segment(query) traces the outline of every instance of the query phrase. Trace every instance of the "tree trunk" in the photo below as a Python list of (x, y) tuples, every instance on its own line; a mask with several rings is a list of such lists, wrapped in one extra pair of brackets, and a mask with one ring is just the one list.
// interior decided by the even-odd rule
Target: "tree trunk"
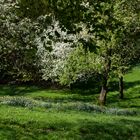
[(104, 77), (104, 81), (103, 82), (102, 87), (99, 98), (99, 104), (103, 106), (105, 105), (106, 101), (107, 89), (108, 91), (107, 86), (107, 79), (108, 78)]
[(124, 88), (123, 77), (124, 76), (119, 77), (119, 87), (120, 99), (123, 99), (124, 97), (124, 93), (123, 92)]
[(111, 64), (111, 58), (110, 60), (111, 52), (113, 50), (109, 49), (108, 48), (107, 53), (105, 59), (105, 69), (103, 75), (102, 87), (99, 98), (99, 104), (103, 106), (104, 105), (106, 104), (106, 98), (108, 90), (108, 84), (107, 86), (108, 82), (109, 75)]

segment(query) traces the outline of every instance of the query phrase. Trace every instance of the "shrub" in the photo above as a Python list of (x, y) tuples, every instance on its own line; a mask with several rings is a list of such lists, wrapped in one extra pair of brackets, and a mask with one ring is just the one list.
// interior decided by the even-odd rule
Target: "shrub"
[(37, 102), (34, 100), (28, 98), (22, 97), (11, 97), (13, 98), (9, 97), (4, 97), (0, 100), (1, 104), (4, 104), (14, 106), (28, 107), (31, 108), (35, 106), (37, 106)]

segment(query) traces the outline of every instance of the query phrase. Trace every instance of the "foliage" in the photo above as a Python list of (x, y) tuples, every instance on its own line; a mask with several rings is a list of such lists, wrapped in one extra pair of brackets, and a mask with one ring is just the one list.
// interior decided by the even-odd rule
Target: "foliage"
[[(105, 140), (112, 139), (120, 140), (123, 139), (134, 139), (139, 140), (140, 136), (139, 131), (140, 126), (139, 111), (140, 102), (139, 97), (140, 83), (138, 83), (140, 79), (139, 74), (140, 74), (139, 67), (136, 67), (135, 69), (125, 76), (126, 84), (126, 96), (127, 98), (123, 100), (119, 100), (116, 96), (118, 93), (114, 90), (108, 94), (108, 103), (106, 108), (98, 106), (92, 103), (96, 103), (97, 95), (93, 93), (89, 95), (82, 95), (78, 92), (74, 94), (66, 90), (63, 91), (59, 90), (50, 90), (34, 87), (15, 86), (14, 93), (11, 94), (11, 86), (0, 85), (0, 96), (7, 95), (11, 95), (8, 100), (16, 99), (20, 98), (28, 101), (27, 99), (37, 102), (37, 105), (40, 104), (39, 108), (36, 105), (31, 108), (26, 107), (4, 105), (0, 105), (0, 139), (15, 139), (15, 137), (18, 139), (82, 139), (107, 139)], [(1, 97), (2, 101), (7, 100), (7, 97)]]
[(77, 111), (81, 111), (95, 113), (107, 114), (114, 115), (127, 115), (125, 116), (133, 115), (135, 116), (139, 114), (139, 112), (135, 110), (124, 109), (114, 108), (104, 108), (97, 105), (93, 105), (90, 103), (83, 103), (77, 102), (75, 103), (71, 102), (65, 103), (58, 103), (60, 102), (55, 103), (52, 101), (45, 102), (43, 101), (38, 101), (33, 99), (20, 96), (21, 97), (10, 97), (7, 96), (0, 98), (0, 103), (1, 105), (5, 105), (19, 107), (23, 107), (28, 108), (33, 110), (38, 109), (45, 109), (61, 111), (66, 111), (70, 110)]
[(120, 37), (119, 43), (118, 41), (118, 46), (115, 47), (114, 52), (112, 59), (113, 64), (112, 65), (114, 71), (116, 69), (115, 73), (116, 71), (118, 74), (119, 75), (123, 75), (127, 70), (131, 68), (135, 65), (140, 62), (139, 59), (139, 53), (140, 49), (139, 44), (140, 44), (139, 35), (140, 29), (139, 31), (140, 23), (140, 18), (139, 5), (139, 1), (133, 1), (133, 4), (131, 3), (132, 1), (117, 1), (115, 6), (114, 7), (114, 11), (115, 9), (114, 15), (117, 19), (118, 20), (123, 22), (123, 24), (122, 28), (120, 32), (121, 33), (119, 39)]
[(84, 48), (83, 48), (80, 43), (79, 46), (71, 51), (67, 58), (64, 62), (64, 67), (61, 71), (60, 75), (59, 76), (60, 83), (65, 85), (69, 85), (69, 86), (78, 81), (79, 83), (83, 81), (86, 84), (91, 77), (94, 80), (89, 82), (95, 82), (95, 79), (100, 79), (99, 76), (101, 75), (99, 75), (102, 68), (102, 62), (103, 60), (96, 55), (97, 54), (91, 52), (88, 50), (85, 52)]
[(1, 105), (2, 104), (14, 106), (26, 107), (31, 108), (35, 106), (37, 106), (37, 102), (33, 100), (27, 98), (19, 97), (12, 97), (14, 98), (8, 97), (2, 97), (4, 98), (0, 98)]
[(35, 28), (35, 23), (33, 23), (30, 19), (26, 18), (20, 19), (16, 14), (15, 8), (14, 8), (17, 4), (12, 1), (2, 1), (0, 4), (1, 11), (2, 13), (0, 19), (1, 28), (0, 39), (1, 44), (0, 45), (0, 62), (1, 62), (0, 66), (1, 80), (16, 80), (27, 81), (35, 79), (38, 79), (39, 75), (38, 74), (38, 67), (36, 61), (36, 48), (34, 42), (35, 34), (34, 36)]
[(37, 48), (37, 54), (39, 61), (39, 63), (38, 63), (41, 67), (42, 78), (46, 80), (50, 79), (53, 81), (54, 81), (58, 80), (58, 76), (64, 66), (63, 62), (64, 62), (67, 56), (72, 49), (71, 46), (73, 46), (74, 43), (76, 43), (76, 35), (68, 34), (67, 35), (67, 30), (65, 31), (62, 30), (58, 21), (54, 18), (51, 16), (47, 15), (45, 16), (41, 16), (37, 19), (40, 24), (44, 24), (44, 26), (47, 22), (45, 21), (49, 18), (51, 22), (45, 27), (40, 27), (40, 29), (44, 30), (38, 35), (36, 36), (35, 40)]
[[(23, 97), (29, 99), (31, 99), (43, 102), (50, 104), (56, 104), (56, 106), (60, 104), (60, 108), (62, 104), (67, 105), (64, 107), (71, 105), (77, 104), (81, 105), (84, 104), (91, 105), (95, 105), (99, 104), (97, 102), (98, 92), (93, 90), (88, 90), (88, 89), (84, 91), (83, 89), (79, 90), (72, 91), (68, 90), (56, 90), (40, 88), (35, 86), (17, 86), (15, 85), (14, 87), (10, 85), (1, 85), (0, 88), (0, 97), (6, 96), (10, 96), (9, 98), (11, 99), (15, 97), (18, 99), (18, 98)], [(124, 100), (120, 100), (118, 97), (117, 86), (117, 82), (114, 81), (112, 85), (111, 87), (110, 85), (110, 91), (108, 95), (107, 106), (107, 107), (112, 108), (119, 108), (128, 110), (131, 109), (139, 109), (140, 103), (139, 93), (140, 89), (140, 76), (139, 78), (140, 70), (139, 72), (140, 66), (137, 66), (131, 71), (127, 74), (126, 74), (124, 78), (126, 82), (125, 85), (125, 96)]]
[(113, 1), (109, 0), (105, 1), (77, 0), (68, 0), (64, 1), (58, 0), (40, 0), (35, 1), (27, 0), (9, 1), (3, 0), (0, 4), (1, 11), (0, 24), (1, 35), (0, 42), (0, 67), (1, 81), (7, 79), (10, 81), (14, 80), (17, 81), (38, 81), (42, 80), (56, 82), (69, 86), (75, 83), (79, 83), (83, 80), (87, 84), (89, 79), (101, 81), (102, 88), (99, 100), (105, 103), (106, 96), (108, 89), (108, 81), (113, 77), (112, 73), (118, 76), (122, 75), (129, 69), (139, 62), (139, 29), (140, 25), (139, 0), (131, 1), (119, 1), (121, 0)]

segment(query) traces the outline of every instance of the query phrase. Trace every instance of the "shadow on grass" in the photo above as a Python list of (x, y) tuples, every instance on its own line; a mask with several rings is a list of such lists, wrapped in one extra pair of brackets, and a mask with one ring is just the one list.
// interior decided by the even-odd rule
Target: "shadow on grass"
[(10, 96), (21, 95), (21, 96), (27, 93), (36, 92), (34, 91), (39, 91), (40, 89), (41, 88), (30, 86), (23, 86), (9, 85), (0, 85), (0, 96), (4, 96), (9, 95)]
[[(35, 86), (27, 86), (11, 85), (0, 85), (0, 96), (23, 96), (27, 94), (34, 93), (34, 94), (39, 93), (33, 97), (35, 100), (48, 101), (57, 103), (58, 102), (73, 102), (77, 101), (84, 102), (90, 102), (96, 99), (90, 96), (91, 94), (95, 93), (95, 89), (94, 92), (91, 88), (91, 90), (83, 90), (85, 91), (79, 90), (61, 90), (54, 90), (46, 89)], [(43, 92), (42, 94), (41, 92), (42, 90)], [(45, 93), (44, 96), (43, 94), (44, 92)], [(47, 94), (46, 95), (47, 92), (48, 94), (48, 97)], [(57, 96), (55, 95), (58, 94)], [(52, 96), (51, 94), (52, 92)]]
[(55, 122), (51, 123), (51, 121), (49, 124), (45, 122), (32, 122), (30, 123), (28, 122), (20, 124), (12, 124), (6, 120), (3, 120), (1, 124), (0, 131), (0, 132), (4, 132), (3, 133), (4, 138), (9, 138), (9, 137), (13, 140), (15, 139), (15, 131), (16, 133), (17, 139), (23, 139), (25, 135), (27, 140), (28, 139), (41, 139), (39, 138), (46, 139), (63, 139), (90, 140), (133, 140), (131, 139), (139, 140), (140, 138), (140, 121), (136, 120), (120, 119), (113, 121), (106, 122), (106, 120), (99, 122), (97, 118), (97, 121), (81, 120), (74, 122), (68, 122), (65, 120), (62, 122)]
[(95, 87), (93, 88), (87, 89), (89, 88), (85, 89), (73, 89), (69, 92), (72, 94), (86, 95), (91, 95), (98, 94), (100, 92), (100, 88), (99, 87)]
[(119, 99), (118, 85), (117, 84), (119, 83), (115, 82), (110, 83), (110, 87), (111, 87), (110, 91), (114, 93), (111, 93), (111, 95), (109, 95), (107, 102), (109, 104), (113, 103), (113, 104), (118, 102), (122, 107), (129, 107), (140, 108), (140, 102), (139, 104), (140, 94), (140, 81), (137, 81), (133, 82), (125, 82), (124, 87), (124, 99)]
[(37, 140), (37, 139), (34, 134), (28, 133), (27, 129), (25, 132), (23, 128), (22, 130), (18, 125), (1, 125), (0, 128), (0, 139), (3, 140), (1, 139), (6, 140), (13, 140), (24, 139)]
[(102, 123), (90, 122), (82, 122), (84, 123), (80, 126), (79, 130), (81, 134), (82, 136), (83, 134), (83, 140), (91, 139), (102, 140), (100, 139), (107, 140), (121, 140), (125, 139), (129, 140), (134, 139), (139, 140), (140, 138), (140, 121), (126, 120), (119, 120), (118, 122), (108, 123), (100, 122)]
[[(130, 88), (132, 88), (136, 86), (140, 85), (140, 81), (130, 82), (125, 82), (124, 80), (124, 90), (126, 90)], [(109, 85), (109, 91), (114, 92), (114, 91), (118, 91), (119, 89), (119, 85), (118, 81), (112, 81), (114, 82), (110, 82)]]

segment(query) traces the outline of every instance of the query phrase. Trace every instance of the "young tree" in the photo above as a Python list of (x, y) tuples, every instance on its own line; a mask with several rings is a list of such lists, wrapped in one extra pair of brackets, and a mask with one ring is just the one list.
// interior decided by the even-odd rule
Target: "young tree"
[[(108, 0), (102, 1), (94, 0), (68, 0), (64, 1), (60, 0), (50, 0), (52, 1), (45, 0), (44, 3), (46, 7), (50, 6), (49, 7), (47, 12), (50, 12), (60, 24), (60, 28), (65, 31), (66, 30), (67, 30), (67, 34), (73, 34), (78, 35), (82, 32), (83, 33), (85, 29), (81, 25), (85, 24), (88, 34), (88, 38), (78, 38), (78, 42), (81, 42), (85, 48), (94, 49), (98, 47), (97, 52), (99, 56), (103, 59), (103, 69), (101, 69), (102, 79), (102, 86), (99, 101), (101, 105), (105, 105), (108, 88), (108, 81), (110, 73), (112, 62), (112, 58), (114, 54), (114, 52), (119, 45), (123, 34), (131, 33), (129, 32), (123, 32), (123, 29), (127, 30), (131, 30), (130, 25), (134, 25), (129, 23), (134, 23), (133, 17), (135, 20), (137, 16), (134, 11), (138, 11), (139, 7), (139, 0), (135, 0), (133, 4), (132, 1), (119, 1), (121, 0), (114, 1)], [(30, 10), (34, 8), (27, 5), (26, 7)], [(61, 35), (57, 32), (58, 38)], [(20, 0), (20, 2), (24, 2), (26, 1)], [(136, 9), (134, 10), (134, 6)], [(50, 11), (48, 10), (51, 9)]]
[(120, 97), (122, 100), (124, 96), (123, 91), (124, 86), (123, 75), (130, 69), (138, 63), (140, 62), (139, 56), (140, 52), (140, 48), (139, 46), (140, 42), (139, 37), (140, 39), (139, 33), (140, 35), (140, 7), (138, 6), (140, 3), (140, 1), (135, 0), (132, 4), (132, 1), (120, 1), (118, 0), (115, 6), (115, 12), (114, 14), (116, 18), (120, 21), (121, 20), (124, 24), (124, 28), (120, 31), (122, 32), (120, 38), (119, 44), (115, 47), (114, 52), (112, 59), (113, 65), (112, 63), (113, 71), (115, 71), (116, 72), (119, 78), (119, 89)]

